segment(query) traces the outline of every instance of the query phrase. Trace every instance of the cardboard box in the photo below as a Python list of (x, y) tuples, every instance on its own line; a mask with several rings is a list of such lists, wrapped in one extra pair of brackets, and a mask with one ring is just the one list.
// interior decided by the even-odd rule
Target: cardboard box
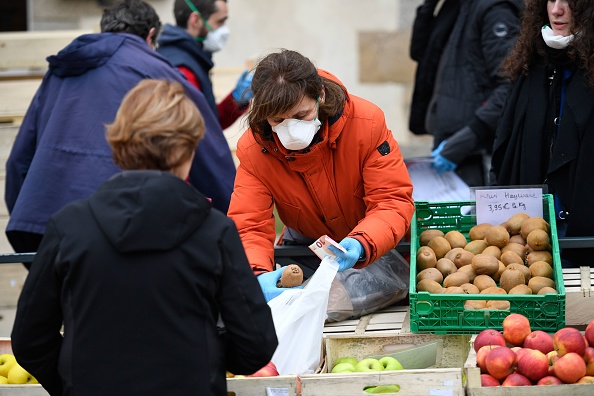
[[(301, 396), (308, 396), (336, 395), (347, 396), (368, 394), (363, 390), (369, 386), (388, 385), (398, 385), (400, 389), (399, 394), (407, 395), (464, 395), (462, 368), (468, 352), (470, 335), (450, 335), (410, 334), (396, 335), (387, 334), (370, 336), (336, 335), (328, 335), (324, 337), (325, 354), (320, 374), (307, 375), (301, 376)], [(407, 369), (407, 361), (401, 361), (405, 369), (397, 371), (331, 374), (330, 372), (338, 358), (351, 356), (359, 360), (369, 356), (377, 356), (389, 354), (407, 347), (417, 346), (434, 342), (440, 344), (441, 348), (435, 359), (435, 365), (422, 369)]]

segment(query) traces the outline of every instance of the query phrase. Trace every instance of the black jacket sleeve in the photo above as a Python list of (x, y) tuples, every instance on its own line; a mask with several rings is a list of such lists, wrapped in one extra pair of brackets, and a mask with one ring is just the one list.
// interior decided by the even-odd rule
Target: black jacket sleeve
[(13, 352), (19, 364), (36, 378), (51, 396), (62, 396), (62, 382), (58, 372), (58, 364), (62, 341), (60, 331), (63, 319), (60, 301), (61, 281), (55, 270), (54, 262), (57, 256), (59, 243), (57, 234), (50, 220), (45, 233), (26, 280), (18, 302), (16, 317), (11, 336)]
[(217, 297), (221, 315), (226, 331), (225, 337), (226, 341), (225, 353), (226, 359), (226, 370), (236, 374), (252, 374), (270, 362), (278, 343), (270, 308), (267, 304), (256, 277), (251, 269), (236, 227), (233, 223), (221, 239), (223, 244), (221, 248), (224, 258), (222, 283)]
[(435, 8), (439, 0), (425, 0), (417, 9), (415, 19), (413, 23), (412, 31), (411, 35), (410, 54), (411, 59), (418, 62), (422, 59), (423, 56), (432, 32), (431, 28), (434, 15)]

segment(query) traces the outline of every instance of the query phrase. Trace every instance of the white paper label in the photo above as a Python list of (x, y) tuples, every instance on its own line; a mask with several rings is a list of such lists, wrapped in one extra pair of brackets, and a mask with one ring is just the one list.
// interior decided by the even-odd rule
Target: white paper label
[(288, 396), (289, 394), (289, 389), (287, 388), (276, 388), (266, 387), (266, 396)]
[(484, 189), (476, 190), (476, 212), (477, 224), (486, 223), (494, 225), (499, 225), (514, 215), (523, 212), (527, 214), (531, 217), (543, 217), (543, 212), (542, 189), (538, 188), (528, 188), (524, 189)]

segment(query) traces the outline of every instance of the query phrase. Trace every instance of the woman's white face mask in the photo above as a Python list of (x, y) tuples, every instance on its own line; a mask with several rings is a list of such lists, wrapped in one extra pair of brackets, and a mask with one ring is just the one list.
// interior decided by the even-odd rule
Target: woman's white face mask
[[(318, 114), (316, 116), (313, 120), (302, 120), (291, 118), (283, 120), (281, 123), (271, 127), (272, 129), (277, 135), (282, 145), (289, 150), (302, 150), (310, 145), (315, 135), (321, 126), (321, 122), (318, 118)], [(319, 101), (318, 103), (318, 112), (319, 114)]]
[(209, 31), (206, 37), (203, 42), (203, 47), (204, 51), (213, 53), (219, 51), (223, 49), (228, 39), (229, 35), (229, 31), (228, 26), (224, 25), (213, 31)]

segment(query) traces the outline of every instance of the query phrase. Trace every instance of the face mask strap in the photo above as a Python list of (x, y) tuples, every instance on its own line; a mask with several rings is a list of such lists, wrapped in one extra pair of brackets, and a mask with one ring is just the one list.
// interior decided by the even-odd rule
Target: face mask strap
[[(185, 2), (191, 10), (192, 11), (197, 13), (203, 22), (209, 32), (215, 31), (214, 30), (209, 24), (205, 18), (203, 18), (201, 13), (200, 12), (193, 3), (189, 0), (184, 0)], [(205, 37), (196, 37), (195, 40), (201, 42), (205, 40)]]

